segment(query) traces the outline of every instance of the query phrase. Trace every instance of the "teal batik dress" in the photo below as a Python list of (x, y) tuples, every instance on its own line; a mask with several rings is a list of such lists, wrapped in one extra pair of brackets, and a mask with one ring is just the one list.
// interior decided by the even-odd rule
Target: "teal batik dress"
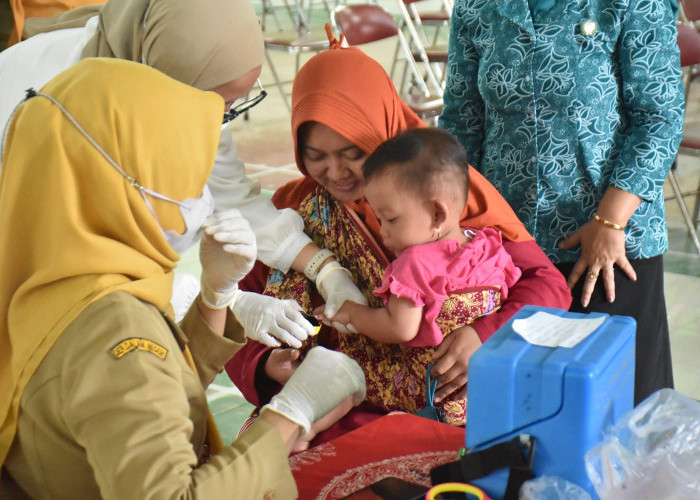
[(609, 185), (637, 195), (642, 201), (625, 228), (626, 253), (638, 276), (635, 282), (615, 268), (616, 299), (609, 303), (602, 281), (598, 279), (588, 307), (581, 306), (582, 279), (574, 288), (572, 310), (587, 312), (597, 311), (634, 317), (637, 322), (635, 365), (635, 399), (637, 403), (659, 388), (673, 386), (669, 333), (663, 286), (663, 253), (669, 248), (662, 187), (681, 140), (684, 114), (684, 91), (681, 77), (675, 20), (677, 5), (671, 0), (456, 0), (452, 19), (446, 89), (440, 125), (454, 133), (466, 149), (471, 164), (495, 185), (559, 269), (567, 276), (580, 256), (580, 247), (564, 250), (557, 245), (590, 220)]
[(524, 0), (456, 0), (452, 19), (447, 83), (440, 125), (454, 133), (465, 147), (471, 164), (489, 179), (510, 204), (543, 249), (555, 263), (577, 261), (580, 249), (560, 250), (558, 244), (590, 219), (609, 184), (639, 196), (643, 202), (629, 221), (626, 236), (628, 259), (648, 258), (666, 252), (668, 245), (662, 187), (680, 142), (685, 109), (675, 25), (676, 5), (669, 0), (559, 0), (539, 3), (548, 7), (539, 9)]

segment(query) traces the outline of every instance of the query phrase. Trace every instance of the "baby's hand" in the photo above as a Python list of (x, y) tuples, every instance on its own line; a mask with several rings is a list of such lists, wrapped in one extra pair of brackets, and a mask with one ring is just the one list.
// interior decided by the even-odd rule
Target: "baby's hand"
[(281, 348), (277, 348), (272, 350), (265, 365), (265, 372), (269, 378), (283, 385), (291, 376), (298, 366), (300, 353), (298, 349)]
[(347, 302), (345, 302), (338, 311), (335, 316), (331, 317), (327, 317), (325, 314), (325, 305), (322, 305), (313, 310), (314, 315), (318, 320), (328, 324), (332, 324), (334, 322), (340, 323), (346, 326), (350, 321), (350, 316), (347, 311), (348, 311)]

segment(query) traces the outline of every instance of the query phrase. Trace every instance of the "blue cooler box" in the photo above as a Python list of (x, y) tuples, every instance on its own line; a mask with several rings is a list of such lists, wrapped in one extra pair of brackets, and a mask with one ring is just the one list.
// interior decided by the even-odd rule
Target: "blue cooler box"
[[(603, 439), (603, 432), (633, 407), (633, 400), (636, 324), (633, 318), (599, 313), (583, 314), (527, 305), (480, 347), (470, 358), (467, 407), (466, 445), (469, 450), (479, 450), (522, 434), (529, 434), (537, 438), (532, 471), (537, 475), (559, 476), (583, 488), (596, 498), (596, 493), (586, 474), (584, 459), (585, 453)], [(531, 344), (512, 329), (514, 320), (527, 318), (540, 311), (567, 318), (582, 319), (605, 317), (605, 321), (592, 333), (573, 347), (544, 347)], [(494, 499), (503, 498), (509, 470), (503, 469), (473, 482)]]

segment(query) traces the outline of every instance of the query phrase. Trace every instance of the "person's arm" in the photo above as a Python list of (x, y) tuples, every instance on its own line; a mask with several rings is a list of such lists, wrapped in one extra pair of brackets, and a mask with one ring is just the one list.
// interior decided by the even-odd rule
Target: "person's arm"
[(237, 351), (246, 345), (247, 340), (244, 329), (228, 308), (215, 310), (207, 307), (198, 297), (188, 311), (179, 324), (187, 339), (190, 351), (203, 387), (207, 387), (224, 368), (225, 363), (234, 356)]
[(453, 133), (465, 149), (470, 163), (475, 169), (479, 170), (484, 136), (485, 107), (478, 88), (478, 79), (479, 57), (469, 35), (464, 1), (456, 1), (453, 9), (450, 26), (448, 62), (446, 84), (443, 100), (444, 104), (439, 120), (439, 126)]
[(504, 239), (503, 246), (513, 259), (513, 264), (521, 270), (522, 274), (518, 281), (509, 290), (508, 297), (497, 312), (477, 319), (472, 325), (483, 343), (525, 305), (537, 305), (568, 310), (572, 300), (571, 294), (564, 277), (540, 248), (535, 241), (512, 242)]
[(439, 376), (435, 399), (438, 401), (456, 390), (464, 387), (467, 382), (468, 365), (470, 356), (522, 307), (529, 304), (568, 310), (572, 300), (571, 294), (564, 277), (540, 248), (535, 241), (513, 242), (504, 239), (503, 246), (510, 255), (514, 265), (520, 269), (522, 274), (518, 281), (509, 288), (508, 297), (503, 302), (500, 309), (496, 312), (475, 320), (472, 325), (463, 327), (455, 331), (443, 341), (434, 354), (433, 359), (436, 363), (432, 373)]
[[(674, 159), (682, 136), (684, 105), (684, 92), (681, 75), (679, 49), (676, 42), (675, 12), (677, 8), (674, 2), (659, 2), (656, 14), (652, 20), (638, 3), (632, 2), (624, 15), (616, 54), (620, 69), (624, 120), (629, 122), (629, 129), (610, 179), (609, 185), (596, 210), (601, 219), (624, 227), (641, 205), (641, 210), (662, 194), (662, 186)], [(595, 220), (590, 220), (562, 243), (562, 248), (572, 248), (581, 245), (582, 253), (568, 280), (571, 287), (584, 276), (594, 278), (585, 280), (581, 300), (583, 305), (587, 306), (597, 279), (597, 274), (602, 272), (608, 300), (614, 302), (615, 294), (613, 266), (617, 265), (631, 280), (637, 277), (627, 259), (624, 232), (602, 224)]]
[(304, 226), (301, 218), (293, 209), (278, 210), (267, 196), (262, 195), (259, 182), (245, 176), (245, 165), (239, 156), (229, 128), (223, 126), (216, 159), (211, 175), (207, 183), (214, 199), (216, 211), (225, 211), (235, 207), (249, 223), (255, 235), (258, 247), (257, 258), (270, 267), (287, 272), (300, 251), (311, 243), (311, 239), (303, 232)]
[[(308, 264), (321, 250), (304, 232), (304, 221), (294, 209), (276, 207), (270, 199), (262, 195), (259, 183), (245, 176), (245, 166), (237, 154), (236, 147), (229, 129), (223, 127), (215, 164), (208, 185), (214, 199), (216, 211), (220, 212), (236, 208), (249, 223), (255, 235), (257, 246), (257, 259), (272, 268), (278, 269), (286, 273), (291, 268), (298, 272), (305, 273)], [(346, 301), (367, 303), (362, 294), (347, 275), (341, 272), (319, 274), (322, 269), (335, 260), (333, 256), (327, 256), (321, 260), (315, 268), (315, 274), (309, 278), (316, 283), (330, 309), (336, 310)], [(295, 333), (309, 329), (309, 325), (286, 306), (281, 313), (266, 312), (267, 323), (275, 325), (283, 323), (290, 324), (285, 318), (292, 318), (291, 329), (281, 328), (290, 337), (300, 338)], [(263, 331), (258, 337), (269, 335), (270, 331)], [(315, 275), (325, 277), (322, 284)]]
[(414, 339), (418, 333), (423, 313), (424, 307), (415, 305), (411, 300), (391, 295), (386, 308), (373, 308), (347, 301), (341, 308), (336, 315), (330, 318), (324, 318), (324, 321), (338, 321), (345, 324), (350, 323), (356, 328), (358, 332), (378, 342), (389, 344), (395, 344), (408, 342)]
[[(292, 427), (301, 428), (291, 422), (279, 427), (264, 421), (256, 422), (241, 439), (226, 447), (207, 464), (197, 467), (197, 457), (190, 441), (193, 431), (192, 415), (202, 415), (206, 401), (201, 388), (187, 365), (171, 332), (157, 312), (145, 307), (125, 310), (110, 308), (89, 321), (90, 335), (81, 337), (79, 349), (71, 349), (65, 361), (66, 370), (62, 377), (61, 398), (64, 403), (61, 417), (81, 449), (84, 449), (103, 498), (182, 498), (193, 497), (214, 498), (226, 495), (238, 498), (261, 498), (269, 491), (277, 492), (277, 498), (295, 498), (295, 484), (288, 466), (286, 440), (295, 438)], [(135, 350), (117, 358), (110, 351), (121, 339), (144, 338), (163, 348), (161, 356), (142, 350)]]
[[(294, 210), (287, 208), (277, 208), (269, 198), (261, 193), (260, 183), (245, 175), (245, 165), (238, 155), (236, 146), (229, 129), (223, 127), (216, 159), (212, 173), (207, 183), (214, 199), (216, 211), (225, 211), (234, 208), (240, 211), (241, 215), (248, 221), (255, 234), (257, 245), (257, 259), (269, 267), (288, 272), (290, 268), (302, 273), (309, 260), (317, 254), (320, 249), (304, 232), (304, 224), (300, 215)], [(332, 256), (325, 259), (322, 264), (335, 260)]]
[(230, 379), (239, 390), (247, 401), (257, 407), (267, 404), (272, 396), (279, 391), (281, 385), (269, 377), (265, 370), (265, 364), (274, 349), (254, 341), (250, 341), (225, 364), (225, 369)]
[(584, 274), (589, 278), (584, 281), (581, 296), (581, 305), (587, 307), (597, 281), (598, 274), (602, 273), (607, 299), (612, 303), (615, 299), (614, 265), (617, 265), (632, 281), (637, 279), (636, 273), (626, 255), (624, 226), (642, 201), (639, 197), (631, 193), (609, 186), (600, 202), (597, 214), (600, 220), (590, 220), (560, 244), (561, 249), (571, 248), (581, 245), (582, 253), (567, 279), (567, 284), (571, 290)]

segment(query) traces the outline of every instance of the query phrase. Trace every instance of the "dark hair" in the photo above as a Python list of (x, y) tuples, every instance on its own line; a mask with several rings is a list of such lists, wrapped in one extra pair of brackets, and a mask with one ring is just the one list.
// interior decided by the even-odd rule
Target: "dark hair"
[(469, 183), (468, 159), (465, 150), (453, 134), (441, 128), (416, 128), (406, 130), (384, 142), (368, 157), (363, 166), (365, 184), (381, 174), (394, 173), (399, 185), (427, 197), (432, 194), (441, 180), (456, 188), (454, 193), (466, 203)]

